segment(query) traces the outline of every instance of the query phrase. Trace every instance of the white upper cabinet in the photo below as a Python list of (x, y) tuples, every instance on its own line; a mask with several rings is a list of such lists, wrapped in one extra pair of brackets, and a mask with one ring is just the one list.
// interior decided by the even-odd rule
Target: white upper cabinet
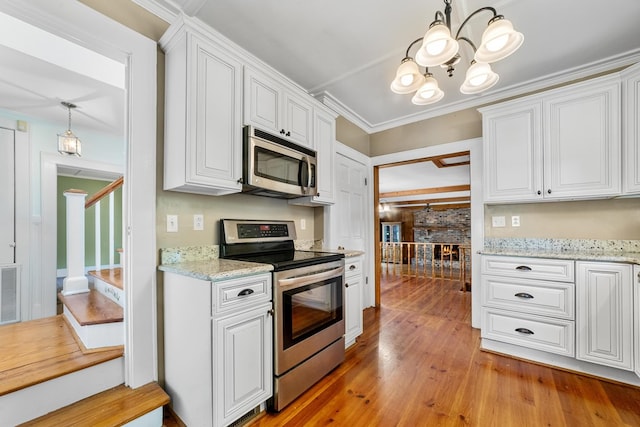
[(621, 190), (620, 84), (619, 75), (615, 74), (485, 108), (480, 110), (483, 114), (485, 202), (521, 202), (599, 198), (619, 195)]
[(640, 64), (629, 68), (622, 73), (623, 81), (623, 96), (624, 100), (623, 105), (625, 110), (623, 118), (623, 131), (624, 135), (623, 156), (624, 161), (623, 168), (624, 172), (623, 179), (623, 192), (626, 194), (640, 194)]
[(297, 94), (266, 74), (248, 66), (245, 70), (245, 103), (244, 107), (245, 123), (307, 147), (313, 148), (313, 106), (312, 102)]
[(166, 54), (164, 181), (164, 189), (214, 195), (228, 194), (241, 191), (239, 180), (242, 176), (242, 63), (200, 32), (190, 27), (187, 22), (180, 20), (161, 38), (160, 43)]
[(505, 201), (525, 201), (541, 198), (541, 194), (537, 194), (542, 188), (541, 103), (524, 101), (511, 104), (508, 108), (500, 108), (483, 114), (484, 160), (485, 200), (494, 202)]
[(544, 186), (545, 197), (566, 199), (571, 198), (584, 198), (619, 195), (621, 191), (621, 147), (620, 88), (619, 77), (616, 75), (598, 82), (588, 81), (576, 86), (560, 89), (543, 98), (544, 122)]

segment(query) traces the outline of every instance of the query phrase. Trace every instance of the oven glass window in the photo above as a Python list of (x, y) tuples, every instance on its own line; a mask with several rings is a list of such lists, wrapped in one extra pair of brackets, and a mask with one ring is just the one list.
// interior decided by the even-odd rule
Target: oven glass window
[[(255, 167), (254, 174), (264, 178), (292, 185), (299, 186), (302, 182), (306, 186), (308, 173), (306, 164), (300, 160), (261, 147), (255, 146), (254, 157)], [(312, 174), (311, 187), (315, 186), (315, 166), (312, 164)]]
[(283, 343), (285, 349), (301, 341), (319, 331), (342, 320), (343, 316), (342, 289), (342, 276), (324, 281), (283, 292)]

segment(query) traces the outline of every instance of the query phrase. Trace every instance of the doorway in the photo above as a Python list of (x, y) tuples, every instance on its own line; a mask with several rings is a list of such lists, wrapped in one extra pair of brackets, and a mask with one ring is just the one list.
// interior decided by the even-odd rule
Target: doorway
[[(454, 203), (468, 203), (470, 211), (470, 238), (469, 257), (471, 261), (471, 283), (479, 283), (480, 278), (479, 267), (479, 252), (483, 246), (484, 234), (484, 211), (482, 203), (482, 138), (473, 139), (438, 145), (410, 151), (390, 154), (372, 158), (374, 188), (373, 192), (374, 202), (372, 229), (376, 236), (379, 236), (380, 230), (381, 217), (379, 209), (382, 204), (379, 196), (380, 190), (380, 170), (391, 165), (399, 165), (416, 162), (416, 159), (432, 161), (444, 156), (455, 157), (451, 154), (468, 153), (469, 159), (469, 181), (467, 188), (469, 192), (464, 201), (452, 198), (461, 196), (451, 196), (447, 202)], [(380, 306), (380, 292), (382, 255), (380, 246), (376, 243), (372, 248), (375, 255), (374, 267), (375, 271), (375, 304)], [(471, 313), (472, 327), (480, 328), (480, 295), (472, 285), (471, 290)], [(415, 197), (421, 197), (425, 200), (441, 199), (429, 195), (425, 190), (429, 185), (418, 186), (421, 191), (422, 195)], [(413, 201), (409, 200), (408, 206), (414, 206), (422, 202)], [(422, 203), (434, 205), (442, 202), (433, 202)]]

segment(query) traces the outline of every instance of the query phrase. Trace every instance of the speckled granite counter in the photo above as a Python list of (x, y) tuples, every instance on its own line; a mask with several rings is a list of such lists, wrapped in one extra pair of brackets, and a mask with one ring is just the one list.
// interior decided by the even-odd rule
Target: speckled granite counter
[(168, 248), (161, 249), (161, 264), (158, 268), (162, 271), (174, 273), (208, 281), (213, 281), (273, 271), (272, 265), (222, 259), (218, 258), (218, 245), (207, 246)]
[(322, 248), (311, 248), (310, 251), (319, 252), (326, 252), (344, 254), (345, 258), (353, 257), (358, 256), (365, 254), (365, 252), (364, 251), (344, 249)]
[(238, 277), (272, 271), (273, 267), (268, 264), (263, 264), (221, 259), (214, 259), (203, 261), (189, 261), (180, 263), (159, 265), (160, 271), (170, 272), (195, 278), (210, 281), (226, 279), (234, 277)]
[(486, 238), (483, 250), (479, 253), (486, 255), (496, 255), (530, 257), (561, 259), (592, 261), (604, 261), (640, 264), (640, 240), (604, 240), (582, 239), (530, 239)]

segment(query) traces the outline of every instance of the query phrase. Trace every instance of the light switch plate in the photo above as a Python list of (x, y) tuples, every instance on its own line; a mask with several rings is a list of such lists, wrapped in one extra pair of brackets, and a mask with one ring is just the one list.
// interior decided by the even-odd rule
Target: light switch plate
[(512, 216), (511, 219), (511, 223), (512, 227), (519, 227), (520, 225), (520, 216)]
[(176, 215), (167, 215), (167, 232), (178, 232), (178, 216)]
[(492, 216), (492, 227), (505, 227), (506, 225), (506, 223), (505, 216)]

